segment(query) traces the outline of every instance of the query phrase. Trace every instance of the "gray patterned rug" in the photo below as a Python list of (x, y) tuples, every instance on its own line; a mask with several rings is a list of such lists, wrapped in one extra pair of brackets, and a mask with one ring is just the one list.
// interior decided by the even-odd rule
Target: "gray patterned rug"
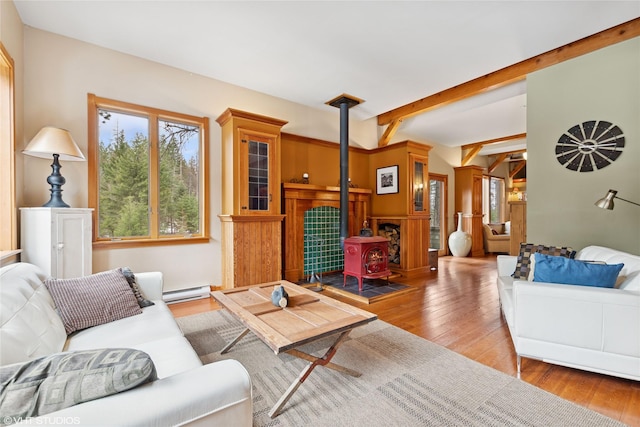
[[(254, 335), (248, 334), (228, 353), (221, 356), (219, 352), (225, 344), (240, 333), (243, 327), (226, 312), (221, 310), (176, 319), (204, 363), (229, 358), (238, 359), (247, 369), (253, 381), (254, 426), (385, 426), (622, 426), (618, 422), (558, 397), (379, 320), (354, 330), (333, 358), (333, 362), (361, 371), (362, 377), (354, 378), (323, 367), (317, 367), (287, 403), (278, 417), (270, 419), (267, 413), (308, 362), (285, 354), (277, 356)], [(303, 350), (321, 356), (330, 343), (326, 340), (308, 345)]]

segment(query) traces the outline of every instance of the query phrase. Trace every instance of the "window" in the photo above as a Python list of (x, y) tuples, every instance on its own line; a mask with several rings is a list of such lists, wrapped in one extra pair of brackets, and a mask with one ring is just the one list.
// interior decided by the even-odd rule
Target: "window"
[(208, 211), (206, 202), (208, 174), (208, 118), (195, 117), (98, 97), (89, 93), (89, 204), (95, 210), (94, 242), (117, 245), (147, 243), (192, 242), (196, 239), (206, 240), (208, 236)]
[(4, 256), (17, 248), (17, 230), (15, 184), (15, 140), (14, 131), (15, 127), (14, 116), (14, 68), (12, 59), (0, 42), (0, 163), (3, 167), (0, 167), (0, 250)]
[(504, 178), (485, 176), (483, 178), (483, 221), (487, 223), (500, 223), (504, 222), (505, 216), (505, 182)]

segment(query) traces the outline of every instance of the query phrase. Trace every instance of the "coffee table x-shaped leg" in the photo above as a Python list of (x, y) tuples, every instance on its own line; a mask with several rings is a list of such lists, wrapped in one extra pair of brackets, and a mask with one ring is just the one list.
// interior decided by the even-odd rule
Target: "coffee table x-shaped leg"
[[(322, 357), (317, 357), (296, 349), (290, 349), (285, 352), (291, 355), (311, 362), (300, 374), (296, 380), (294, 380), (287, 390), (273, 407), (269, 413), (270, 418), (275, 418), (280, 412), (282, 408), (317, 366), (323, 366), (346, 374), (355, 377), (359, 377), (361, 373), (331, 362), (331, 360), (336, 353), (339, 347), (345, 340), (351, 331), (350, 329), (339, 334), (335, 341)], [(249, 332), (248, 328), (244, 330), (221, 351), (221, 354), (225, 354), (241, 339)]]

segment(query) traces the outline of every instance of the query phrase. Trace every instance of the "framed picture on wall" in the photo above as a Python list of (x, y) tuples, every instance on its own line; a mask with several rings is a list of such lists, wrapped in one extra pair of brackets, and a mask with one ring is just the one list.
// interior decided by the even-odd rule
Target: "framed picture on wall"
[(398, 165), (394, 165), (377, 169), (377, 194), (387, 194), (398, 193), (399, 189), (398, 184)]

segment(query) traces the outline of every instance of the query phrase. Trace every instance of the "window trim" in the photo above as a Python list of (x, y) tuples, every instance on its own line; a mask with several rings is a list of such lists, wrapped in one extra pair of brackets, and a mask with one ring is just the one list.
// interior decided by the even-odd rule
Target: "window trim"
[(17, 219), (15, 161), (16, 161), (15, 148), (15, 69), (14, 60), (0, 41), (0, 72), (3, 76), (0, 82), (3, 96), (0, 100), (0, 126), (2, 130), (0, 134), (0, 156), (3, 166), (0, 172), (0, 193), (2, 197), (0, 204), (0, 216), (2, 220), (0, 224), (0, 250), (2, 254), (2, 259), (18, 254), (17, 231)]
[[(205, 243), (210, 240), (209, 231), (210, 216), (209, 205), (209, 117), (198, 117), (140, 105), (104, 98), (88, 93), (88, 203), (93, 215), (92, 239), (94, 248), (107, 247), (140, 247), (178, 244)], [(150, 205), (152, 209), (150, 220), (150, 236), (113, 239), (98, 238), (99, 176), (99, 159), (98, 108), (102, 108), (121, 112), (146, 116), (151, 120), (159, 118), (184, 122), (200, 126), (202, 130), (200, 141), (201, 166), (202, 170), (199, 177), (200, 199), (200, 225), (201, 233), (189, 237), (181, 236), (167, 236), (157, 234), (157, 203), (158, 191), (150, 191)], [(150, 126), (148, 138), (157, 140), (159, 130), (154, 126)], [(149, 155), (151, 161), (157, 162), (158, 153), (152, 143)], [(149, 188), (157, 188), (158, 184), (157, 179), (152, 173), (149, 178)]]

